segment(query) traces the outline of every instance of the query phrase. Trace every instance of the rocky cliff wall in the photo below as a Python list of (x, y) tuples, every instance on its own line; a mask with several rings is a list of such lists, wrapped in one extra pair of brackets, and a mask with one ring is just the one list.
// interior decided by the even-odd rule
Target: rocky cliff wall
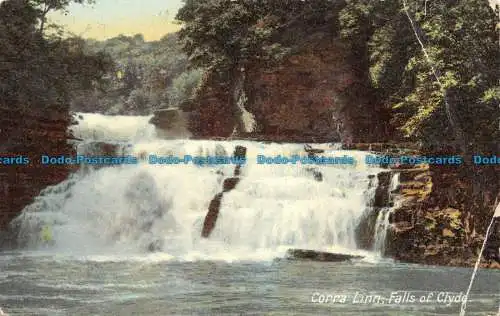
[(12, 165), (0, 164), (0, 230), (4, 229), (8, 223), (46, 187), (60, 182), (67, 178), (71, 170), (69, 166), (42, 166), (38, 160), (41, 154), (54, 155), (75, 155), (73, 147), (68, 142), (68, 136), (67, 128), (71, 122), (70, 115), (66, 112), (47, 109), (36, 111), (32, 109), (26, 110), (15, 108), (0, 107), (0, 153), (2, 157), (11, 157), (24, 156), (30, 159), (30, 163), (25, 165)]
[[(235, 70), (235, 74), (231, 74), (234, 82), (223, 82), (210, 72), (206, 75), (191, 107), (195, 110), (191, 118), (191, 130), (195, 137), (227, 137), (236, 134), (241, 137), (258, 137), (262, 139), (273, 139), (285, 136), (289, 141), (306, 142), (315, 140), (330, 141), (359, 142), (384, 141), (391, 132), (388, 128), (389, 115), (377, 103), (367, 78), (368, 70), (362, 61), (354, 58), (347, 44), (340, 39), (334, 27), (316, 26), (290, 25), (276, 42), (291, 48), (292, 53), (278, 62), (254, 62)], [(242, 102), (244, 107), (255, 119), (255, 129), (250, 133), (242, 132), (239, 127), (237, 102)]]
[[(400, 183), (397, 193), (400, 203), (390, 217), (391, 226), (386, 239), (386, 255), (402, 261), (428, 264), (458, 266), (473, 266), (476, 261), (494, 211), (496, 197), (499, 193), (500, 187), (498, 177), (499, 172), (498, 167), (478, 167), (473, 170), (476, 176), (483, 179), (483, 186), (478, 183), (475, 179), (465, 174), (465, 166), (453, 167), (425, 165), (419, 167), (393, 171), (400, 172)], [(500, 255), (498, 251), (500, 244), (500, 239), (499, 223), (493, 227), (483, 258), (482, 266), (500, 268)]]
[[(382, 247), (383, 255), (404, 262), (423, 264), (474, 267), (485, 238), (487, 228), (491, 221), (496, 203), (500, 202), (500, 166), (474, 165), (466, 163), (454, 166), (421, 164), (417, 165), (402, 164), (382, 165), (386, 170), (378, 174), (377, 189), (373, 203), (374, 212), (362, 222), (358, 228), (358, 246), (364, 249), (374, 249), (376, 224), (379, 213), (386, 207), (392, 207), (386, 237)], [(422, 150), (414, 144), (403, 143), (395, 144), (373, 143), (375, 144), (352, 144), (343, 148), (369, 151), (377, 155), (397, 157), (403, 155), (424, 156)], [(481, 262), (481, 267), (500, 268), (500, 218), (497, 219), (491, 229)], [(388, 190), (391, 180), (397, 173), (399, 178), (398, 187)], [(448, 150), (434, 155), (450, 156)]]

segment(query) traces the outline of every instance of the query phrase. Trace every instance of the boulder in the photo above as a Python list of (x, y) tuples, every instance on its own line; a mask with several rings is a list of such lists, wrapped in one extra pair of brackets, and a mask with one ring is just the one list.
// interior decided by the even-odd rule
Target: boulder
[[(209, 209), (204, 222), (202, 233), (202, 237), (207, 238), (209, 237), (212, 231), (215, 226), (219, 212), (222, 198), (224, 193), (230, 191), (236, 187), (240, 180), (239, 176), (241, 166), (237, 165), (234, 172), (234, 177), (226, 178), (223, 183), (223, 191), (215, 196), (212, 200), (209, 205)], [(234, 151), (233, 156), (239, 158), (246, 158), (246, 147), (240, 146), (236, 146)]]
[(42, 165), (39, 156), (44, 155), (55, 156), (60, 155), (73, 156), (77, 154), (74, 146), (67, 140), (72, 137), (68, 131), (72, 118), (67, 109), (53, 109), (49, 107), (41, 106), (37, 109), (30, 106), (28, 111), (22, 106), (3, 104), (0, 99), (0, 156), (11, 157), (23, 156), (30, 158), (30, 163), (25, 165), (5, 165), (0, 167), (0, 230), (5, 230), (12, 219), (16, 217), (46, 187), (57, 184), (66, 179), (70, 173), (78, 169), (78, 165), (53, 165), (49, 167)]
[(382, 172), (377, 175), (378, 179), (378, 185), (375, 192), (375, 197), (373, 203), (375, 207), (386, 207), (391, 206), (390, 203), (390, 193), (389, 191), (392, 174), (389, 172)]
[(297, 249), (288, 249), (287, 253), (285, 258), (289, 260), (308, 260), (312, 261), (333, 262), (339, 262), (348, 261), (354, 259), (362, 259), (364, 256), (358, 256), (354, 255), (344, 254), (325, 252), (313, 250)]
[(247, 148), (243, 146), (237, 145), (235, 148), (233, 155), (234, 157), (241, 158), (245, 158), (246, 156), (246, 154)]

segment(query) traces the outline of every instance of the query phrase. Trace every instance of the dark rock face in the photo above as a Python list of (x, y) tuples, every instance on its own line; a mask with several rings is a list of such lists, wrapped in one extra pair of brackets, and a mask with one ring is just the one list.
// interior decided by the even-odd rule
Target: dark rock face
[(160, 240), (156, 240), (152, 242), (148, 245), (147, 251), (148, 250), (150, 252), (157, 252), (162, 250), (163, 246), (162, 242)]
[(203, 84), (195, 104), (190, 106), (195, 109), (189, 115), (189, 119), (188, 130), (196, 137), (206, 138), (209, 137), (226, 137), (230, 136), (236, 126), (235, 113), (231, 94), (228, 87), (221, 85), (209, 75), (205, 75), (203, 79)]
[[(489, 167), (483, 167), (473, 171), (478, 178), (470, 174), (470, 167), (427, 166), (427, 165), (413, 170), (402, 170), (400, 189), (398, 193), (402, 201), (401, 206), (395, 210), (390, 219), (392, 226), (387, 235), (386, 245), (387, 255), (402, 261), (428, 264), (473, 267), (477, 259), (477, 252), (481, 247), (485, 237), (486, 229), (489, 225), (499, 188), (498, 173), (489, 171)], [(493, 232), (483, 255), (482, 267), (500, 268), (497, 261), (499, 244), (497, 232)]]
[(499, 263), (500, 263), (500, 217), (497, 217), (494, 222), (490, 231), (490, 233), (487, 244), (486, 244), (484, 256), (486, 260), (495, 261)]
[[(309, 145), (307, 143), (304, 147), (305, 152), (307, 152), (309, 158), (315, 158), (317, 154), (323, 153), (324, 151), (323, 149), (319, 149), (313, 148)], [(321, 182), (323, 181), (323, 174), (318, 169), (309, 167), (305, 169), (306, 171), (311, 173), (316, 181)]]
[[(360, 222), (356, 228), (356, 242), (358, 247), (362, 249), (369, 250), (373, 249), (375, 233), (377, 228), (376, 225), (378, 216), (382, 209), (387, 208), (392, 206), (391, 196), (389, 191), (392, 178), (394, 176), (392, 172), (386, 171), (388, 172), (381, 172), (377, 175), (378, 183), (375, 192), (375, 196), (370, 206), (373, 208), (368, 208)], [(369, 176), (370, 182), (370, 187), (374, 186), (373, 176)]]
[(390, 186), (391, 178), (392, 177), (391, 172), (382, 172), (377, 175), (378, 179), (378, 185), (375, 192), (374, 206), (377, 207), (386, 207), (391, 206), (390, 203), (390, 194), (389, 190)]
[[(287, 28), (277, 42), (283, 42), (286, 46), (293, 47), (294, 54), (286, 58), (277, 65), (262, 64), (257, 62), (246, 66), (242, 74), (234, 76), (244, 77), (243, 91), (248, 100), (244, 106), (254, 117), (257, 125), (255, 131), (243, 136), (264, 139), (300, 142), (333, 141), (372, 141), (384, 139), (390, 134), (389, 124), (384, 124), (389, 118), (383, 107), (373, 103), (373, 98), (368, 77), (368, 68), (352, 56), (349, 47), (340, 39), (336, 29), (330, 25), (303, 26), (298, 23)], [(196, 137), (228, 137), (238, 128), (237, 107), (233, 97), (236, 87), (227, 82), (220, 82), (213, 76), (207, 73), (197, 97), (193, 102), (194, 111), (190, 121), (190, 129)]]
[[(220, 209), (221, 201), (224, 193), (230, 191), (236, 187), (240, 180), (239, 178), (241, 165), (236, 165), (234, 173), (234, 177), (226, 178), (223, 183), (223, 191), (215, 196), (212, 200), (209, 205), (209, 209), (205, 219), (202, 231), (201, 237), (208, 238), (215, 226), (218, 216)], [(233, 156), (239, 158), (245, 158), (247, 149), (245, 147), (237, 145), (234, 151)]]
[[(235, 148), (233, 155), (234, 157), (241, 158), (245, 158), (246, 156), (246, 151), (247, 151), (246, 147), (245, 147), (238, 145)], [(241, 172), (241, 165), (237, 165), (234, 172), (234, 176), (236, 177), (240, 176)]]
[(211, 233), (215, 226), (218, 216), (220, 210), (221, 200), (223, 196), (223, 193), (218, 193), (212, 200), (209, 205), (208, 213), (207, 214), (205, 218), (204, 225), (203, 223), (202, 237), (207, 238), (209, 237)]
[(233, 155), (234, 157), (241, 158), (245, 158), (246, 156), (247, 148), (243, 146), (237, 145), (235, 148)]
[(318, 154), (323, 153), (324, 153), (324, 150), (322, 149), (313, 148), (309, 145), (307, 143), (304, 147), (304, 151), (307, 152), (309, 157), (313, 157)]
[(332, 253), (328, 252), (324, 252), (312, 250), (296, 249), (289, 249), (286, 255), (286, 259), (291, 260), (307, 260), (311, 261), (332, 262), (339, 262), (348, 261), (354, 259), (362, 259), (362, 256), (357, 256), (345, 254)]
[[(392, 174), (399, 173), (399, 186), (393, 193), (393, 198), (398, 200), (397, 207), (389, 216), (390, 225), (386, 235), (384, 255), (405, 262), (425, 264), (473, 267), (477, 259), (477, 254), (482, 245), (495, 206), (500, 200), (499, 166), (448, 166), (424, 165), (402, 165), (386, 166)], [(368, 151), (382, 155), (396, 154), (436, 156), (454, 156), (457, 152), (446, 149), (425, 154), (415, 144), (401, 143), (360, 143), (344, 145), (344, 149), (354, 149)], [(500, 242), (499, 218), (492, 229), (484, 252), (481, 267), (500, 268), (498, 257)], [(374, 222), (378, 213), (377, 209), (366, 217), (357, 229), (357, 242), (359, 247), (369, 249), (372, 243), (374, 228), (370, 223)], [(381, 190), (374, 204), (387, 208), (385, 193)], [(389, 187), (390, 181), (385, 173), (378, 177), (381, 186)]]
[(240, 179), (241, 178), (232, 177), (230, 178), (226, 178), (223, 183), (223, 192), (228, 192), (235, 188), (238, 183), (239, 183)]
[(47, 166), (41, 165), (40, 156), (45, 154), (53, 156), (64, 155), (76, 155), (73, 146), (67, 142), (71, 135), (66, 131), (71, 122), (71, 118), (68, 111), (47, 109), (25, 111), (15, 107), (0, 107), (0, 138), (2, 142), (0, 146), (0, 152), (2, 156), (9, 157), (21, 155), (28, 157), (31, 162), (26, 165), (0, 165), (0, 230), (6, 228), (6, 226), (26, 205), (30, 204), (40, 191), (48, 186), (56, 184), (66, 179), (75, 168), (67, 165), (55, 165)]

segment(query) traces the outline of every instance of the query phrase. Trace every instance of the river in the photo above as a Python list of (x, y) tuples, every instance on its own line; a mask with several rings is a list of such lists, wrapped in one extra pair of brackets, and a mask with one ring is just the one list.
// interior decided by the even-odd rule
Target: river
[[(208, 240), (200, 237), (209, 202), (221, 190), (223, 180), (233, 174), (235, 165), (156, 165), (141, 160), (138, 164), (101, 168), (83, 168), (61, 184), (46, 189), (14, 222), (22, 250), (0, 253), (0, 309), (10, 315), (457, 315), (471, 275), (472, 269), (410, 265), (396, 262), (381, 256), (390, 208), (380, 211), (374, 232), (372, 250), (358, 249), (356, 226), (371, 212), (379, 167), (362, 164), (366, 152), (340, 150), (337, 144), (317, 144), (328, 155), (353, 157), (358, 162), (352, 165), (311, 166), (299, 165), (268, 165), (255, 163), (258, 155), (270, 156), (304, 154), (304, 144), (274, 144), (245, 141), (162, 140), (156, 137), (154, 127), (148, 124), (149, 117), (111, 117), (95, 114), (80, 114), (79, 123), (74, 129), (75, 136), (85, 140), (75, 145), (80, 154), (96, 154), (96, 142), (112, 143), (121, 154), (143, 157), (153, 154), (160, 156), (181, 156), (231, 155), (237, 145), (246, 147), (248, 163), (242, 166), (241, 179), (235, 189), (224, 194), (216, 226)], [(500, 275), (498, 271), (480, 270), (469, 298), (467, 315), (496, 315), (500, 298)], [(283, 259), (288, 248), (300, 248), (360, 255), (365, 258), (346, 263), (304, 262)], [(49, 229), (50, 240), (42, 236)], [(319, 172), (321, 181), (314, 176)]]

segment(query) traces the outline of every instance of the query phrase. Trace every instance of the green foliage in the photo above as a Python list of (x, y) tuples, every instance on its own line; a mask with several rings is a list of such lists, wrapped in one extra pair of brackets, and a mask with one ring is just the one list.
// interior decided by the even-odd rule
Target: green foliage
[[(498, 111), (493, 104), (498, 100), (499, 54), (498, 35), (495, 28), (498, 21), (497, 14), (490, 8), (487, 0), (469, 0), (450, 1), (440, 0), (423, 2), (414, 0), (407, 1), (410, 16), (415, 24), (417, 34), (422, 41), (429, 56), (430, 62), (425, 57), (400, 1), (348, 1), (340, 16), (342, 37), (351, 43), (351, 48), (362, 51), (366, 50), (369, 57), (370, 77), (373, 85), (378, 91), (379, 99), (393, 112), (393, 124), (401, 130), (406, 137), (430, 143), (448, 143), (457, 140), (457, 134), (453, 131), (445, 101), (445, 91), (447, 91), (450, 111), (457, 116), (457, 127), (463, 130), (468, 142), (479, 145), (498, 138)], [(441, 85), (436, 82), (431, 70), (431, 66), (435, 68), (440, 80)]]
[(201, 79), (203, 72), (199, 69), (194, 69), (183, 73), (174, 79), (172, 84), (167, 91), (167, 96), (168, 104), (172, 106), (177, 106), (182, 104), (186, 100), (190, 99), (193, 95), (195, 90), (201, 81)]
[(183, 23), (183, 27), (179, 33), (184, 45), (184, 49), (188, 56), (191, 64), (196, 67), (205, 68), (218, 73), (224, 81), (231, 82), (233, 73), (248, 64), (254, 62), (274, 63), (281, 60), (292, 52), (293, 41), (287, 41), (279, 42), (276, 36), (285, 33), (290, 26), (297, 23), (309, 24), (326, 23), (331, 17), (325, 18), (333, 9), (339, 5), (337, 1), (313, 0), (308, 1), (288, 0), (279, 2), (268, 0), (245, 0), (241, 1), (221, 0), (186, 0), (184, 5), (179, 11), (176, 18)]
[[(99, 82), (110, 63), (103, 54), (87, 55), (82, 49), (82, 40), (75, 38), (64, 39), (54, 36), (47, 38), (40, 31), (39, 26), (40, 22), (44, 17), (38, 6), (38, 2), (23, 0), (10, 0), (0, 3), (0, 68), (0, 101), (1, 105), (18, 106), (28, 108), (43, 108), (48, 107), (67, 108), (74, 90), (81, 90), (90, 89)], [(51, 2), (50, 5), (56, 9), (60, 8), (61, 3), (57, 4)]]
[(106, 73), (107, 83), (105, 88), (81, 95), (73, 99), (73, 109), (81, 111), (94, 111), (115, 114), (148, 114), (155, 109), (173, 106), (178, 106), (191, 96), (194, 87), (198, 85), (202, 71), (198, 69), (188, 69), (188, 60), (181, 48), (177, 34), (168, 34), (158, 41), (146, 42), (140, 33), (133, 36), (122, 35), (103, 41), (87, 40), (85, 44), (85, 50), (94, 54), (99, 53), (109, 55), (113, 63), (113, 67)]

